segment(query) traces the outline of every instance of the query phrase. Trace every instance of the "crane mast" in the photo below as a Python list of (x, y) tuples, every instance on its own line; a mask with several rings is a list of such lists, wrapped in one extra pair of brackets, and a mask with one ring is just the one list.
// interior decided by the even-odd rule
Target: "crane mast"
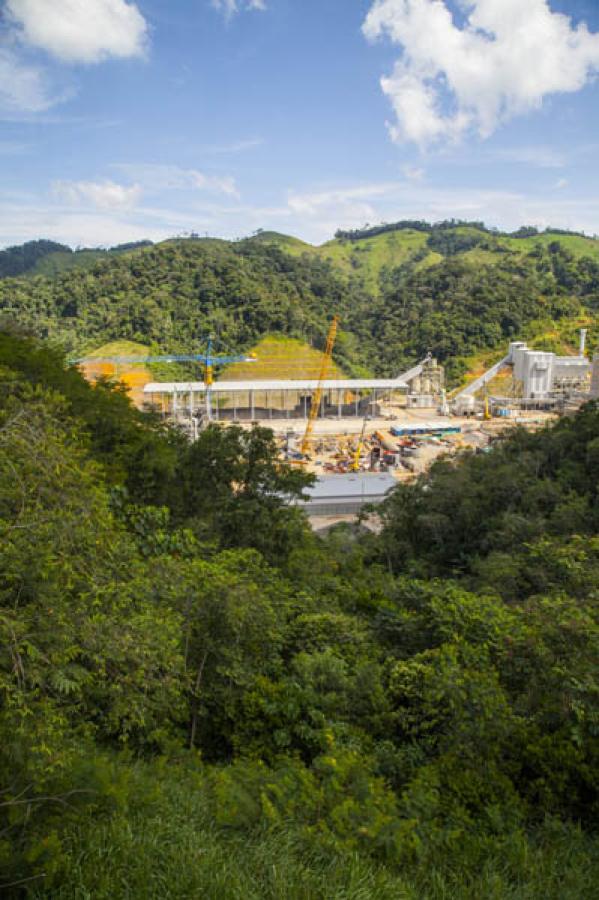
[(357, 446), (351, 466), (351, 471), (359, 471), (361, 455), (364, 444), (367, 422), (369, 418), (367, 413), (364, 418), (361, 432)]
[(323, 384), (326, 379), (331, 361), (338, 328), (340, 320), (338, 316), (334, 316), (329, 331), (316, 390), (313, 396), (310, 411), (306, 428), (302, 441), (300, 451), (303, 456), (305, 456), (309, 447), (315, 422), (321, 402), (323, 390)]

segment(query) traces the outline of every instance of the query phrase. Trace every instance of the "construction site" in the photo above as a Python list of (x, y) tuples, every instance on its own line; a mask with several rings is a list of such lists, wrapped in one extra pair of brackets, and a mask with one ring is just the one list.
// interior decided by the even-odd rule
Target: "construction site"
[[(259, 361), (259, 356), (215, 356), (210, 339), (205, 353), (191, 356), (95, 359), (95, 363), (195, 362), (202, 368), (202, 380), (186, 382), (135, 382), (142, 405), (155, 411), (185, 431), (193, 441), (208, 423), (237, 424), (247, 428), (260, 423), (274, 430), (283, 459), (319, 476), (315, 486), (309, 490), (306, 511), (316, 527), (323, 528), (338, 521), (353, 519), (364, 505), (380, 503), (398, 482), (409, 481), (428, 469), (436, 459), (462, 451), (487, 452), (503, 430), (518, 424), (531, 429), (541, 427), (549, 420), (577, 409), (587, 400), (599, 397), (599, 353), (591, 361), (586, 354), (586, 330), (581, 331), (578, 351), (567, 356), (531, 349), (523, 342), (511, 342), (504, 357), (461, 389), (448, 394), (443, 367), (430, 355), (408, 370), (388, 379), (346, 378), (335, 367), (332, 359), (339, 322), (333, 319), (324, 351), (318, 354), (319, 371), (308, 377), (247, 378)], [(234, 373), (237, 364), (243, 376), (215, 380), (215, 370), (223, 366)]]

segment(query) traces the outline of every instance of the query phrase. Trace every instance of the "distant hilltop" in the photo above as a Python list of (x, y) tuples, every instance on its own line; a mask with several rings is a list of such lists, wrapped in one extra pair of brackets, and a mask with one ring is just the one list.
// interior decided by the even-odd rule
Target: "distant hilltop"
[(21, 276), (29, 273), (42, 274), (55, 274), (55, 272), (84, 265), (110, 254), (116, 254), (151, 246), (152, 242), (148, 240), (143, 240), (121, 244), (110, 248), (78, 248), (74, 250), (67, 245), (44, 239), (39, 239), (6, 248), (0, 252), (0, 278)]
[[(552, 226), (541, 231), (533, 226), (523, 226), (512, 232), (486, 226), (483, 222), (451, 219), (435, 223), (419, 220), (402, 220), (394, 223), (368, 224), (356, 229), (337, 229), (334, 238), (317, 247), (296, 237), (270, 230), (259, 229), (250, 236), (236, 241), (222, 241), (226, 243), (260, 242), (276, 244), (294, 256), (304, 252), (317, 253), (336, 262), (343, 262), (348, 250), (338, 249), (346, 245), (363, 245), (376, 239), (395, 238), (394, 250), (401, 253), (402, 245), (409, 250), (410, 238), (419, 235), (421, 240), (416, 242), (420, 254), (425, 247), (433, 255), (428, 263), (438, 261), (436, 257), (456, 255), (477, 248), (484, 250), (515, 250), (519, 248), (512, 242), (523, 242), (521, 247), (536, 240), (546, 243), (556, 240), (583, 242), (577, 246), (568, 247), (577, 255), (595, 255), (595, 251), (589, 248), (594, 244), (599, 246), (598, 236), (589, 236), (583, 232)], [(146, 238), (109, 247), (72, 247), (51, 240), (38, 239), (0, 250), (0, 278), (28, 275), (54, 275), (73, 268), (87, 268), (107, 257), (152, 247), (155, 243)], [(166, 239), (163, 243), (182, 241), (222, 242), (219, 238), (201, 237), (196, 231)], [(360, 269), (360, 260), (357, 256), (350, 265)], [(395, 263), (395, 259), (386, 259), (385, 263)]]

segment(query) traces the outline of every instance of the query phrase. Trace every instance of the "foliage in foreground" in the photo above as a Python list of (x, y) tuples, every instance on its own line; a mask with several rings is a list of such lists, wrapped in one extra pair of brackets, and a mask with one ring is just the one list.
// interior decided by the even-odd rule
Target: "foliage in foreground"
[[(114, 781), (128, 772), (128, 782), (119, 799), (112, 801), (112, 813), (98, 818), (88, 812), (79, 815), (63, 832), (61, 883), (50, 892), (54, 900), (92, 897), (96, 900), (113, 900), (114, 896), (142, 900), (187, 900), (191, 897), (217, 897), (223, 900), (448, 900), (480, 900), (577, 900), (594, 896), (599, 868), (599, 851), (596, 843), (575, 827), (549, 819), (529, 835), (519, 832), (497, 837), (486, 863), (477, 871), (461, 872), (461, 860), (444, 855), (397, 869), (342, 847), (289, 821), (273, 825), (266, 820), (252, 831), (233, 829), (215, 821), (220, 811), (202, 773), (191, 773), (156, 763), (124, 767), (114, 763), (110, 778)], [(48, 895), (41, 882), (33, 883), (32, 895), (39, 900)]]
[[(286, 499), (299, 496), (307, 479), (278, 462), (270, 432), (209, 429), (193, 448), (129, 406), (119, 391), (86, 385), (76, 373), (63, 373), (56, 355), (27, 339), (3, 335), (0, 394), (0, 885), (39, 896), (188, 896), (195, 891), (225, 897), (246, 896), (586, 897), (597, 872), (596, 824), (599, 817), (599, 556), (597, 511), (599, 411), (594, 405), (536, 437), (516, 433), (489, 455), (441, 465), (415, 487), (396, 492), (385, 511), (381, 538), (362, 542), (344, 530), (319, 543)], [(450, 510), (455, 532), (444, 536)]]

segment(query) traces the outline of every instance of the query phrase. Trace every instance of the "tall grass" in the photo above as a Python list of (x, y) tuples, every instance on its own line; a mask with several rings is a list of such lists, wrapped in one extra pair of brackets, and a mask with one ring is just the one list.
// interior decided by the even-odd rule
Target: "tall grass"
[(498, 840), (497, 853), (474, 875), (450, 859), (439, 859), (438, 866), (413, 866), (403, 872), (350, 853), (339, 852), (313, 839), (308, 841), (291, 822), (279, 831), (258, 830), (250, 834), (215, 827), (200, 782), (162, 771), (160, 783), (152, 782), (152, 770), (137, 770), (133, 780), (133, 799), (112, 815), (86, 817), (63, 835), (64, 863), (58, 880), (52, 885), (32, 887), (30, 897), (57, 900), (295, 900), (592, 900), (599, 897), (599, 843), (570, 827), (554, 823), (546, 826), (522, 848), (522, 841)]

